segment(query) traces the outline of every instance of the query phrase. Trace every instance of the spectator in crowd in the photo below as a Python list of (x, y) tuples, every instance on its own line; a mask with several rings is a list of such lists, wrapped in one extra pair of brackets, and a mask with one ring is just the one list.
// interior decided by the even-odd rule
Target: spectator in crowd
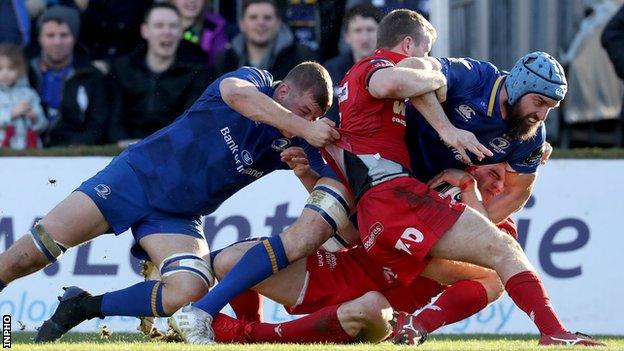
[[(602, 45), (606, 50), (609, 57), (619, 78), (624, 81), (624, 5), (623, 5), (607, 24), (602, 33), (601, 40)], [(624, 99), (620, 115), (620, 123), (624, 124)]]
[(67, 145), (85, 145), (102, 143), (104, 136), (103, 132), (107, 117), (107, 100), (104, 77), (90, 62), (88, 57), (80, 46), (75, 45), (80, 31), (80, 13), (75, 9), (63, 6), (55, 6), (48, 9), (37, 20), (40, 54), (31, 60), (29, 74), (30, 83), (39, 93), (45, 113), (50, 125), (44, 137), (44, 146)]
[(24, 46), (28, 44), (30, 40), (30, 19), (25, 5), (24, 0), (0, 0), (0, 43), (12, 43), (18, 45)]
[(110, 64), (116, 58), (130, 53), (141, 44), (140, 27), (143, 17), (154, 0), (88, 0), (88, 5), (82, 14), (83, 27), (81, 31), (80, 41), (88, 48), (92, 60), (95, 66), (104, 72), (108, 72)]
[(0, 146), (15, 149), (36, 148), (41, 147), (40, 133), (45, 130), (48, 124), (40, 104), (40, 99), (37, 93), (29, 86), (25, 75), (26, 61), (20, 47), (14, 44), (0, 44)]
[(356, 5), (348, 11), (343, 20), (344, 38), (350, 49), (348, 52), (339, 55), (327, 61), (324, 66), (328, 71), (332, 79), (334, 86), (334, 101), (330, 110), (326, 116), (330, 118), (338, 125), (339, 119), (338, 103), (337, 98), (338, 94), (337, 89), (340, 85), (341, 80), (354, 63), (365, 57), (370, 55), (375, 51), (378, 25), (381, 18), (381, 13), (374, 7), (370, 5)]
[(283, 79), (292, 68), (303, 61), (316, 60), (316, 56), (312, 50), (305, 46), (296, 42), (292, 33), (288, 27), (283, 24), (275, 2), (271, 0), (244, 0), (242, 10), (242, 16), (239, 22), (240, 32), (233, 40), (231, 47), (217, 56), (215, 77), (243, 66), (251, 66), (268, 70), (276, 80)]
[(120, 58), (113, 63), (110, 74), (112, 82), (113, 106), (111, 117), (110, 135), (111, 141), (125, 143), (125, 141), (141, 139), (168, 125), (185, 110), (200, 96), (208, 82), (206, 72), (201, 66), (181, 60), (177, 57), (179, 44), (182, 38), (182, 19), (176, 7), (168, 3), (156, 3), (147, 11), (140, 33), (147, 43), (131, 54)]
[(226, 31), (226, 21), (219, 13), (213, 12), (208, 0), (171, 0), (171, 3), (175, 5), (182, 17), (183, 35), (183, 42), (190, 43), (201, 48), (206, 54), (206, 65), (211, 68), (214, 64), (216, 56), (219, 52), (224, 51), (229, 41)]
[(428, 19), (429, 15), (430, 5), (430, 0), (347, 0), (346, 5), (347, 10), (352, 7), (359, 4), (369, 4), (374, 6), (380, 10), (383, 16), (394, 10), (402, 8), (405, 8), (416, 11)]

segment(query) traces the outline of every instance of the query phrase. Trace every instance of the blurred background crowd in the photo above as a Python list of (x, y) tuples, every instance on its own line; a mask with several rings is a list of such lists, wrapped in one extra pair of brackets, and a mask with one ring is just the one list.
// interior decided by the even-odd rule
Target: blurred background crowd
[[(396, 8), (409, 8), (424, 14), (438, 30), (438, 39), (431, 54), (435, 56), (471, 57), (492, 62), (503, 70), (510, 69), (517, 58), (529, 51), (542, 50), (551, 53), (563, 63), (568, 74), (569, 93), (562, 107), (546, 120), (550, 142), (564, 148), (582, 146), (623, 147), (624, 141), (622, 104), (624, 71), (624, 8), (619, 0), (163, 0), (0, 0), (0, 148), (20, 149), (59, 146), (115, 144), (124, 145), (145, 137), (170, 123), (195, 101), (213, 79), (224, 73), (245, 65), (268, 69), (278, 81), (299, 62), (314, 60), (325, 64), (336, 86), (353, 62), (372, 53), (375, 47), (377, 25), (383, 15)], [(335, 105), (328, 115), (337, 120), (338, 113)]]

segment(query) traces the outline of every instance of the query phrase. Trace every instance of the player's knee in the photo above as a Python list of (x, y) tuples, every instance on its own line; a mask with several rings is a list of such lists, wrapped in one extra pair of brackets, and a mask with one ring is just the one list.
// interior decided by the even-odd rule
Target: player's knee
[(163, 278), (163, 282), (165, 285), (163, 293), (163, 308), (167, 314), (171, 314), (188, 303), (197, 301), (208, 292), (208, 288), (201, 279), (191, 274), (176, 274), (178, 275)]
[(289, 260), (292, 261), (307, 256), (317, 249), (337, 231), (345, 228), (349, 223), (348, 216), (350, 212), (350, 207), (345, 195), (337, 188), (327, 184), (317, 184), (310, 195), (301, 216), (297, 220), (285, 233), (281, 235)]
[(350, 321), (360, 323), (363, 329), (367, 325), (386, 319), (389, 319), (392, 313), (392, 309), (387, 300), (381, 293), (375, 291), (371, 291), (356, 299), (350, 302), (345, 310), (345, 315)]
[(522, 249), (517, 241), (509, 235), (504, 233), (498, 229), (493, 229), (496, 231), (492, 240), (487, 243), (485, 249), (485, 257), (489, 257), (489, 268), (495, 269), (503, 265), (507, 262), (515, 260), (522, 254)]
[(500, 278), (496, 272), (488, 269), (488, 272), (480, 281), (486, 290), (487, 295), (488, 299), (488, 303), (494, 302), (501, 297), (505, 290)]
[(240, 259), (242, 254), (235, 247), (231, 247), (223, 250), (214, 258), (213, 263), (213, 268), (215, 276), (220, 281), (232, 268)]

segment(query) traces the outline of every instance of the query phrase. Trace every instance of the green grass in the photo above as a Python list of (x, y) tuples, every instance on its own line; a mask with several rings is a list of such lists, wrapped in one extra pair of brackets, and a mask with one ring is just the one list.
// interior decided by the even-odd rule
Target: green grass
[[(156, 350), (160, 351), (207, 350), (248, 351), (310, 351), (314, 350), (327, 351), (332, 350), (349, 351), (353, 350), (372, 351), (410, 350), (414, 347), (398, 346), (388, 343), (376, 344), (334, 345), (303, 345), (281, 344), (229, 345), (195, 346), (176, 343), (168, 343), (152, 342), (142, 335), (134, 333), (115, 333), (107, 339), (102, 339), (97, 333), (71, 333), (63, 338), (63, 342), (43, 345), (32, 344), (33, 333), (19, 332), (14, 332), (12, 349), (19, 350), (68, 350), (72, 351), (93, 350), (111, 351), (115, 350)], [(533, 335), (510, 335), (506, 336), (494, 335), (437, 335), (432, 337), (424, 344), (418, 347), (418, 350), (445, 351), (484, 350), (537, 350), (537, 337)], [(609, 346), (599, 350), (624, 350), (624, 337), (605, 336), (598, 338)], [(567, 348), (559, 347), (549, 347), (543, 350), (555, 350), (586, 349), (582, 347)]]

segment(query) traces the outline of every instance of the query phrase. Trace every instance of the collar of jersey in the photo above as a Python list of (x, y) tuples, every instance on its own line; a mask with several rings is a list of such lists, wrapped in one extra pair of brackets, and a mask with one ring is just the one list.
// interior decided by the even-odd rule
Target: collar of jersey
[(375, 51), (374, 56), (382, 56), (391, 60), (395, 63), (397, 63), (402, 60), (408, 57), (406, 55), (389, 50), (380, 48)]
[(498, 103), (500, 94), (499, 93), (503, 85), (502, 83), (505, 77), (506, 76), (499, 76), (495, 81), (490, 94), (488, 105), (487, 116), (491, 118), (494, 112), (500, 113)]

